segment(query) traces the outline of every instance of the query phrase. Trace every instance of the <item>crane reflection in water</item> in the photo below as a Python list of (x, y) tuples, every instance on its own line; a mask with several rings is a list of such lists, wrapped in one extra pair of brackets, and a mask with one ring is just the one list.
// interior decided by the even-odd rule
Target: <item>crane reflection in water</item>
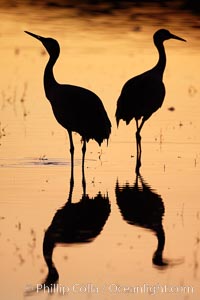
[(165, 210), (164, 204), (160, 195), (157, 194), (143, 179), (140, 173), (136, 173), (135, 183), (132, 186), (128, 183), (120, 186), (120, 185), (117, 179), (115, 191), (117, 203), (123, 218), (129, 224), (141, 227), (150, 230), (155, 233), (158, 243), (152, 259), (153, 265), (158, 267), (163, 268), (167, 267), (168, 263), (163, 257), (163, 253), (165, 244), (165, 234), (162, 222)]
[(54, 249), (58, 243), (66, 246), (70, 244), (76, 243), (87, 243), (92, 241), (99, 235), (103, 228), (107, 220), (110, 213), (110, 205), (108, 196), (102, 196), (100, 192), (94, 197), (90, 198), (86, 193), (84, 188), (82, 197), (78, 203), (72, 203), (73, 186), (71, 184), (68, 200), (64, 206), (56, 212), (48, 229), (46, 230), (43, 242), (43, 254), (46, 264), (48, 268), (48, 274), (44, 282), (45, 285), (49, 285), (58, 281), (59, 275), (52, 258)]
[(59, 273), (53, 261), (53, 253), (57, 245), (68, 246), (73, 244), (88, 243), (92, 242), (101, 232), (110, 214), (110, 204), (108, 195), (104, 196), (99, 191), (95, 197), (90, 197), (86, 192), (86, 182), (82, 185), (83, 189), (83, 193), (79, 202), (72, 202), (74, 186), (71, 181), (68, 199), (62, 208), (58, 209), (45, 233), (43, 241), (43, 256), (48, 269), (48, 273), (44, 281), (40, 284), (26, 292), (26, 294), (30, 294), (50, 288), (59, 281)]

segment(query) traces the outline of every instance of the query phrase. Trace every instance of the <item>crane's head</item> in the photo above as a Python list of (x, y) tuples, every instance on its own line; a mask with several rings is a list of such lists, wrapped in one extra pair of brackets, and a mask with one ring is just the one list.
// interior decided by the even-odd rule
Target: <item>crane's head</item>
[(169, 32), (168, 30), (164, 29), (159, 29), (159, 30), (155, 32), (153, 38), (155, 43), (161, 42), (165, 42), (163, 41), (170, 39), (174, 39), (182, 41), (185, 41), (186, 43), (186, 40), (175, 35)]
[(55, 39), (51, 38), (46, 38), (32, 33), (27, 31), (24, 32), (39, 40), (44, 46), (49, 54), (49, 55), (53, 55), (58, 56), (60, 52), (60, 48), (59, 44)]

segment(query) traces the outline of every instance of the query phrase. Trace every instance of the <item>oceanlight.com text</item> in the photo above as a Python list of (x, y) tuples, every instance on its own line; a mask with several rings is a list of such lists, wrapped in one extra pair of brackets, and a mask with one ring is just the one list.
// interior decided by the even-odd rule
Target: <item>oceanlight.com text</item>
[(143, 294), (156, 295), (161, 294), (159, 295), (166, 294), (183, 294), (185, 295), (190, 294), (194, 294), (194, 287), (189, 285), (174, 285), (158, 284), (160, 283), (154, 284), (147, 284), (145, 283), (141, 285), (121, 285), (114, 283), (99, 285), (92, 283), (85, 283), (87, 284), (79, 283), (75, 283), (71, 285), (52, 284), (48, 285), (42, 284), (37, 284), (36, 286), (28, 285), (26, 287), (26, 292), (32, 292), (50, 294), (58, 294), (62, 295), (73, 294), (98, 294), (102, 293), (117, 294), (130, 294), (134, 295)]

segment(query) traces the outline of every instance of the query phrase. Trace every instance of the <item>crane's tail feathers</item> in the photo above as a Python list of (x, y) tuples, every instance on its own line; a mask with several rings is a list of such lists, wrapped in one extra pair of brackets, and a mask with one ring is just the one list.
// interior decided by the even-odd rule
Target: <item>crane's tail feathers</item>
[(121, 118), (121, 115), (118, 108), (117, 109), (115, 115), (117, 126), (118, 127), (119, 126), (119, 122)]
[(119, 124), (120, 119), (116, 113), (116, 119), (117, 126), (118, 128)]

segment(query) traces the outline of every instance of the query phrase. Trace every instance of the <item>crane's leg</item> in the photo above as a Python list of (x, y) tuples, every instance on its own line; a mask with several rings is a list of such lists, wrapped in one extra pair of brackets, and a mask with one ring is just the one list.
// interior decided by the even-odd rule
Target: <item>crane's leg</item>
[(141, 155), (142, 151), (141, 144), (141, 137), (140, 132), (144, 123), (146, 119), (143, 118), (141, 123), (139, 127), (138, 122), (137, 118), (136, 120), (136, 128), (137, 126), (136, 137), (137, 152), (136, 165), (136, 174), (139, 174), (139, 170), (141, 166)]
[(68, 199), (67, 203), (72, 203), (72, 197), (74, 185), (74, 183), (71, 178), (70, 183), (70, 187)]
[(139, 128), (138, 121), (136, 118), (136, 125), (137, 129), (136, 134), (136, 149), (137, 153), (136, 160), (136, 168), (135, 170), (136, 174), (139, 174), (139, 170), (141, 165), (140, 155), (141, 157), (141, 137), (139, 133)]
[(84, 192), (86, 187), (85, 174), (85, 168), (84, 170), (85, 161), (86, 145), (86, 141), (84, 137), (83, 139), (82, 154), (82, 180), (83, 190)]
[(73, 189), (74, 181), (74, 146), (73, 142), (72, 133), (71, 131), (68, 131), (70, 144), (71, 161), (71, 175), (70, 184)]

